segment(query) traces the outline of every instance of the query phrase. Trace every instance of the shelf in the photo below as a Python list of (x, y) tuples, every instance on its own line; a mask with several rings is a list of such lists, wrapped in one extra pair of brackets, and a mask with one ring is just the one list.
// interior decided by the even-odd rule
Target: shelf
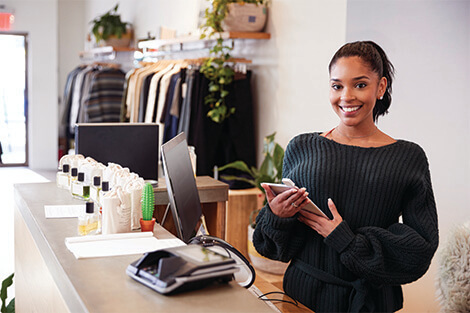
[[(157, 50), (165, 46), (179, 45), (181, 50), (183, 50), (183, 44), (190, 44), (214, 41), (218, 38), (209, 38), (201, 39), (199, 34), (196, 35), (190, 35), (176, 38), (172, 39), (162, 39), (142, 41), (138, 43), (138, 48), (146, 50)], [(221, 38), (225, 40), (236, 39), (270, 39), (270, 34), (262, 32), (224, 32), (219, 34), (221, 34)]]
[(132, 52), (139, 51), (139, 49), (128, 47), (118, 47), (108, 46), (104, 46), (102, 47), (98, 47), (85, 51), (81, 51), (79, 54), (80, 57), (90, 57), (107, 55), (111, 55), (115, 53), (116, 52)]

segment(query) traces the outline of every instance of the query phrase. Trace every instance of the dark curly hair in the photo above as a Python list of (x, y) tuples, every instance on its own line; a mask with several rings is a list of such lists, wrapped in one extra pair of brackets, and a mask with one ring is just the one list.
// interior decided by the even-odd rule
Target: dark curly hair
[(385, 115), (387, 113), (391, 103), (392, 84), (395, 70), (393, 65), (389, 60), (385, 52), (379, 45), (372, 41), (357, 41), (343, 45), (334, 55), (329, 64), (329, 71), (331, 72), (332, 67), (336, 64), (337, 60), (343, 57), (349, 57), (356, 56), (361, 58), (364, 62), (370, 66), (371, 70), (377, 73), (381, 77), (385, 77), (387, 81), (386, 91), (381, 100), (380, 99), (376, 100), (373, 112), (373, 118), (375, 123), (379, 116)]

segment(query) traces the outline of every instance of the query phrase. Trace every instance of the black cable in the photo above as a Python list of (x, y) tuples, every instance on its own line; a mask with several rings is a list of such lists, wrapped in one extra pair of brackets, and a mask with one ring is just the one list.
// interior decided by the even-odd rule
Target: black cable
[[(276, 301), (288, 303), (298, 306), (298, 302), (293, 298), (286, 294), (286, 293), (278, 291), (272, 291), (258, 296), (258, 300), (259, 299), (263, 301)], [(286, 296), (293, 300), (293, 301), (286, 300), (282, 299), (271, 299), (267, 298), (266, 296), (271, 294), (281, 294)], [(266, 298), (264, 299), (261, 297), (266, 297)]]

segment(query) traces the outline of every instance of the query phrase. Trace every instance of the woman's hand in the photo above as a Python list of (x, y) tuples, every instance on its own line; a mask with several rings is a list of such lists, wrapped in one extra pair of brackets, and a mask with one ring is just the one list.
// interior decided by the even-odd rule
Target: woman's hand
[(306, 204), (308, 200), (308, 193), (305, 188), (298, 189), (294, 188), (287, 190), (281, 193), (276, 196), (268, 184), (260, 184), (265, 189), (266, 193), (266, 197), (272, 212), (279, 217), (283, 218), (292, 217), (303, 208)]
[(340, 224), (343, 220), (341, 216), (338, 212), (335, 205), (331, 199), (328, 199), (328, 206), (334, 218), (331, 220), (325, 217), (314, 214), (305, 210), (300, 211), (299, 221), (303, 222), (305, 224), (310, 227), (318, 233), (325, 238)]

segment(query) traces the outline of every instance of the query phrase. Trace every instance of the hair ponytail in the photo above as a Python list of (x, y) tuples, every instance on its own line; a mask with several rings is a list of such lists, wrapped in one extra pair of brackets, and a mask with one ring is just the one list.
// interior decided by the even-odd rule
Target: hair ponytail
[(385, 77), (387, 81), (386, 91), (385, 92), (382, 99), (376, 100), (373, 112), (373, 119), (375, 123), (379, 116), (385, 115), (387, 113), (391, 103), (392, 84), (394, 76), (394, 66), (389, 60), (385, 52), (379, 45), (372, 41), (358, 41), (356, 42), (348, 43), (342, 46), (335, 54), (330, 62), (329, 67), (330, 73), (332, 67), (337, 61), (340, 58), (345, 57), (358, 56), (372, 68), (370, 69), (379, 75), (379, 78)]

